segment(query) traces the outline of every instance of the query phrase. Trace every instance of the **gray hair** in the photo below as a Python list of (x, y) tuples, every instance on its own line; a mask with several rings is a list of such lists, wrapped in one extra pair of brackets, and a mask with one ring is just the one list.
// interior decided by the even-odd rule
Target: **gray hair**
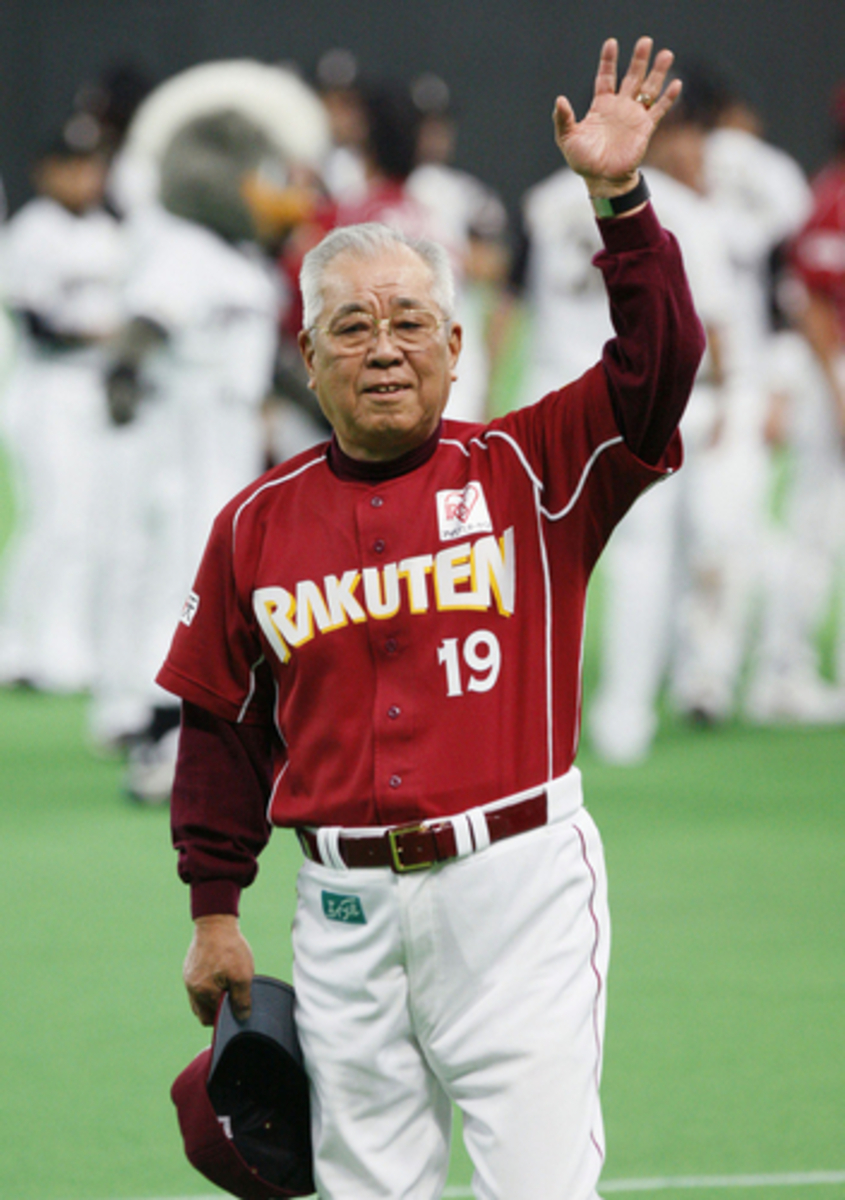
[(323, 306), (323, 280), (329, 264), (340, 254), (349, 253), (360, 258), (372, 258), (399, 245), (409, 247), (428, 267), (432, 276), (432, 296), (445, 318), (450, 321), (454, 318), (455, 298), (455, 287), (452, 267), (446, 250), (439, 244), (428, 239), (412, 237), (380, 223), (371, 222), (337, 228), (331, 232), (315, 247), (305, 255), (300, 274), (300, 285), (303, 302), (303, 329), (311, 329), (315, 324)]

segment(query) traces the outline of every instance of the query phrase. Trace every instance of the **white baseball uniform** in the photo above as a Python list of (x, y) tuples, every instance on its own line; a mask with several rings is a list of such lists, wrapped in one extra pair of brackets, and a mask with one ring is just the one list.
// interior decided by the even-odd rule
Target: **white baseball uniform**
[[(706, 356), (682, 422), (687, 462), (683, 475), (644, 496), (616, 530), (603, 559), (602, 574), (605, 585), (600, 686), (589, 715), (589, 733), (601, 755), (619, 761), (632, 761), (647, 753), (657, 724), (656, 703), (674, 645), (674, 608), (687, 573), (690, 476), (714, 426), (718, 393), (709, 380), (713, 368)], [(595, 225), (582, 203), (582, 180), (564, 167), (529, 191), (524, 202), (524, 221), (529, 244), (525, 295), (531, 322), (530, 366), (523, 389), (525, 398), (552, 387), (554, 378), (579, 378), (613, 333), (600, 273), (592, 261), (600, 246)], [(679, 238), (696, 307), (706, 327), (726, 327), (731, 300), (725, 254), (704, 201), (657, 169), (646, 167), (645, 172), (661, 222)]]
[[(707, 485), (711, 441), (720, 418), (723, 386), (715, 381), (710, 353), (704, 358), (682, 424), (686, 456), (685, 470), (665, 488), (650, 491), (615, 531), (605, 557), (600, 681), (589, 715), (589, 731), (594, 747), (607, 759), (621, 763), (640, 760), (648, 751), (657, 726), (657, 701), (669, 668), (681, 676), (691, 668), (687, 660), (705, 639), (694, 641), (689, 632), (691, 608), (695, 613), (700, 582), (709, 547), (707, 519), (709, 512), (702, 495)], [(707, 330), (717, 332), (726, 367), (730, 372), (731, 336), (731, 276), (724, 245), (706, 201), (688, 188), (652, 166), (645, 171), (661, 221), (674, 232), (680, 244), (697, 310)]]
[(21, 321), (16, 360), (4, 402), (5, 433), (15, 467), (19, 519), (4, 584), (4, 608), (0, 630), (0, 678), (22, 678), (46, 690), (78, 690), (90, 684), (93, 670), (93, 610), (96, 589), (95, 550), (103, 515), (98, 503), (98, 480), (103, 467), (107, 421), (102, 375), (103, 353), (96, 343), (115, 332), (120, 322), (120, 288), (125, 261), (121, 226), (100, 209), (77, 216), (52, 199), (39, 197), (25, 205), (9, 222), (3, 233), (2, 273), (6, 301), (13, 311), (30, 314), (41, 333), (33, 336), (31, 320)]
[(561, 168), (527, 192), (522, 208), (523, 224), (530, 246), (524, 295), (531, 314), (530, 342), (527, 353), (528, 366), (521, 390), (521, 404), (533, 403), (537, 397), (579, 377), (591, 366), (604, 343), (614, 334), (601, 274), (592, 261), (601, 244), (591, 212), (583, 205), (583, 180), (567, 168)]
[(845, 722), (845, 692), (830, 695), (822, 684), (818, 648), (818, 633), (837, 587), (837, 575), (845, 546), (845, 457), (842, 452), (841, 437), (828, 386), (818, 362), (802, 334), (787, 330), (773, 339), (770, 348), (771, 389), (787, 401), (788, 473), (781, 524), (773, 537), (768, 562), (767, 586), (761, 611), (760, 636), (746, 699), (746, 712), (754, 721)]
[[(94, 696), (92, 726), (101, 738), (123, 732), (164, 698), (152, 682), (211, 523), (224, 499), (260, 473), (265, 464), (260, 406), (272, 379), (281, 298), (278, 279), (254, 247), (231, 245), (203, 226), (153, 208), (140, 216), (124, 298), (127, 319), (141, 317), (156, 323), (166, 336), (160, 347), (150, 352), (141, 369), (146, 392), (135, 422), (114, 432), (120, 447), (115, 456), (112, 550), (103, 587), (99, 677)], [(127, 637), (128, 613), (133, 633)]]
[(725, 419), (719, 440), (702, 460), (695, 517), (701, 551), (699, 570), (703, 583), (690, 598), (686, 614), (686, 645), (680, 660), (683, 669), (675, 681), (676, 698), (681, 709), (724, 719), (734, 710), (741, 668), (747, 651), (753, 601), (760, 591), (767, 531), (770, 459), (763, 432), (768, 400), (766, 388), (772, 332), (770, 316), (770, 256), (777, 245), (797, 230), (809, 210), (810, 192), (802, 170), (788, 154), (744, 130), (721, 127), (708, 136), (705, 152), (705, 187), (728, 251), (732, 273), (731, 378), (726, 388)]
[(462, 349), (457, 378), (450, 392), (447, 415), (452, 419), (482, 421), (489, 415), (490, 364), (485, 331), (489, 300), (483, 288), (466, 276), (465, 265), (472, 237), (479, 237), (502, 243), (506, 233), (507, 218), (504, 206), (497, 194), (469, 173), (445, 165), (432, 163), (418, 166), (407, 179), (406, 186), (410, 193), (432, 213), (436, 239), (451, 249), (458, 262), (458, 278), (460, 282), (456, 304), (456, 319), (463, 328)]
[[(776, 571), (764, 606), (760, 652), (747, 702), (750, 715), (759, 720), (840, 721), (845, 719), (845, 605), (840, 596), (835, 652), (838, 691), (831, 689), (820, 677), (815, 637), (825, 603), (835, 594), (835, 572), (842, 567), (843, 493), (845, 486), (841, 430), (830, 385), (808, 343), (794, 334), (778, 339), (777, 375), (771, 383), (791, 398), (791, 487), (788, 493), (784, 537)], [(840, 159), (834, 160), (814, 178), (812, 211), (790, 247), (791, 287), (808, 291), (831, 306), (839, 325), (839, 354), (830, 365), (845, 386), (845, 259), (845, 172)]]

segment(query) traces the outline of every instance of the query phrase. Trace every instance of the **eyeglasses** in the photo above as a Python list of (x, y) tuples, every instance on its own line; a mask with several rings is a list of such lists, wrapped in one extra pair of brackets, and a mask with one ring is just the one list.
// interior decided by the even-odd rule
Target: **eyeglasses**
[(325, 326), (313, 326), (317, 331), (324, 334), (335, 351), (340, 354), (351, 354), (359, 352), (377, 342), (381, 329), (385, 328), (394, 345), (401, 350), (413, 351), (426, 348), (446, 321), (429, 310), (406, 308), (380, 319), (365, 311), (357, 311), (341, 315)]

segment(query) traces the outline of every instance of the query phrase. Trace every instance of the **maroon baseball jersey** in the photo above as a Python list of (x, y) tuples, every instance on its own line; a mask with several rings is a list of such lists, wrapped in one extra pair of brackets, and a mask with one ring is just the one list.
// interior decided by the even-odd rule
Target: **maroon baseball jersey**
[(219, 516), (158, 682), (187, 701), (171, 818), (182, 878), (191, 884), (194, 914), (237, 910), (237, 891), (252, 881), (267, 834), (265, 807), (275, 825), (385, 825), (454, 813), (537, 785), (570, 769), (578, 741), (584, 608), (588, 577), (613, 527), (642, 490), (681, 463), (677, 426), (703, 350), (703, 332), (692, 305), (677, 245), (648, 208), (634, 217), (600, 222), (607, 249), (595, 259), (604, 273), (617, 336), (604, 347), (602, 362), (573, 384), (486, 426), (445, 421), (425, 445), (389, 464), (365, 464), (345, 457), (334, 440), (272, 470), (233, 500)]
[[(530, 787), (564, 773), (572, 763), (577, 741), (582, 630), (587, 579), (607, 536), (634, 498), (659, 472), (638, 462), (621, 442), (600, 365), (572, 387), (483, 428), (446, 421), (413, 469), (381, 481), (337, 475), (323, 445), (274, 470), (231, 503), (217, 521), (185, 615), (159, 680), (163, 686), (231, 721), (275, 722), (283, 744), (276, 765), (271, 814), (274, 823), (386, 824), (455, 812)], [(258, 665), (268, 665), (274, 688), (262, 688)], [(663, 467), (679, 465), (678, 447), (673, 447)]]

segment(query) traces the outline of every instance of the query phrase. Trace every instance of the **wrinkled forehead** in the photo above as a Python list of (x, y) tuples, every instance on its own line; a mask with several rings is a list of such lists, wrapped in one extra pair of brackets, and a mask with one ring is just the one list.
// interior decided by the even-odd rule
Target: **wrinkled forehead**
[(322, 291), (323, 306), (322, 317), (329, 317), (341, 308), (346, 309), (360, 307), (369, 311), (387, 312), (399, 307), (432, 307), (434, 303), (433, 291), (434, 279), (429, 265), (410, 247), (399, 244), (369, 255), (347, 250), (336, 256), (327, 266), (324, 273)]

